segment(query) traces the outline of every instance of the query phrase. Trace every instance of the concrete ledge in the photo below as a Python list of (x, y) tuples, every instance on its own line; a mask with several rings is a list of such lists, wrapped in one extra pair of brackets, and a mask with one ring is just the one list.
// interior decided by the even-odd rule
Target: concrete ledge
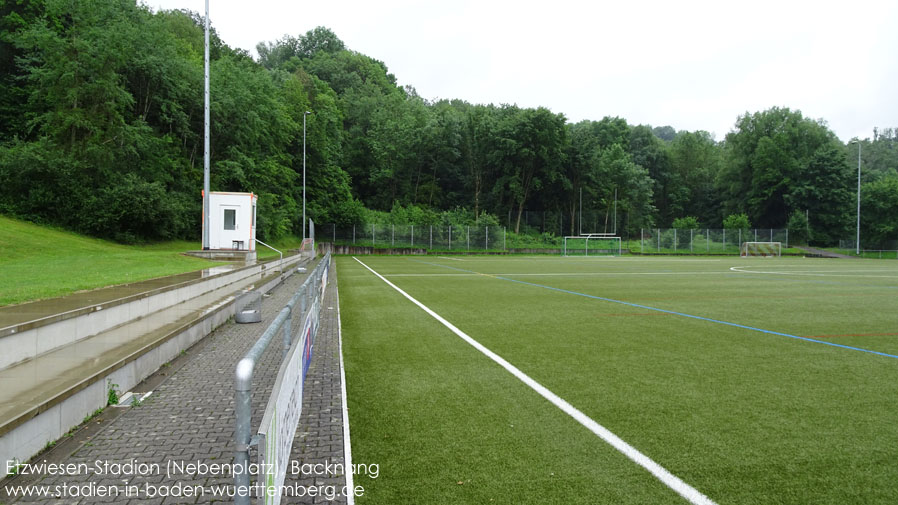
[(242, 261), (248, 263), (256, 261), (257, 257), (257, 253), (255, 250), (251, 251), (243, 250), (206, 250), (188, 251), (182, 254), (190, 256), (213, 260), (224, 261), (233, 261), (238, 262)]

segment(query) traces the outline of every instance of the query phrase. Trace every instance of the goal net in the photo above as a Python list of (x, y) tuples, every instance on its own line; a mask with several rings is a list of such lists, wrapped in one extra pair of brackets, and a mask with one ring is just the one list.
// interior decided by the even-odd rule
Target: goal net
[(740, 249), (740, 253), (741, 257), (752, 257), (756, 256), (761, 257), (781, 257), (781, 242), (742, 242)]
[(604, 234), (589, 234), (591, 235), (569, 236), (564, 237), (564, 241), (563, 256), (617, 256), (621, 255), (621, 238), (617, 236), (611, 236)]

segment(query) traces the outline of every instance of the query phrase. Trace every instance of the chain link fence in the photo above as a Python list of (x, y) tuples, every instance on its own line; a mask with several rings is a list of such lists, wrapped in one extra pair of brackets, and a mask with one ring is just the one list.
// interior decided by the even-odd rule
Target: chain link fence
[(741, 243), (746, 242), (780, 242), (783, 248), (789, 247), (788, 229), (752, 229), (738, 230), (716, 229), (689, 229), (656, 228), (652, 229), (642, 229), (638, 241), (630, 240), (627, 246), (632, 252), (638, 252), (646, 254), (681, 254), (739, 254)]
[(337, 245), (348, 245), (381, 248), (419, 248), (435, 251), (507, 251), (507, 235), (505, 227), (491, 226), (478, 227), (474, 226), (428, 226), (377, 224), (354, 225), (349, 227), (341, 227), (332, 224), (318, 226), (318, 241), (330, 241)]

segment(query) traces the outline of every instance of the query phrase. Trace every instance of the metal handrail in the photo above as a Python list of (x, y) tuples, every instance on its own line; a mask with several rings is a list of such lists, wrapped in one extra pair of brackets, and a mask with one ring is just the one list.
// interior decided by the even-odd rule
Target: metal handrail
[(321, 270), (330, 266), (330, 252), (320, 262), (286, 305), (279, 313), (244, 357), (238, 362), (235, 372), (235, 413), (236, 417), (234, 462), (237, 470), (234, 474), (235, 484), (238, 491), (235, 497), (235, 503), (239, 505), (248, 505), (250, 501), (249, 493), (240, 493), (241, 489), (250, 490), (249, 457), (249, 448), (253, 445), (251, 400), (252, 396), (252, 383), (255, 366), (270, 343), (279, 332), (283, 335), (283, 347), (282, 360), (287, 359), (293, 337), (292, 323), (294, 307), (300, 301), (300, 316), (305, 316), (310, 307), (309, 296), (317, 293), (320, 288)]
[(279, 272), (283, 272), (283, 266), (282, 268), (283, 260), (283, 253), (279, 250), (273, 247), (258, 239), (252, 239), (256, 242), (261, 244), (266, 247), (273, 250), (278, 253), (279, 253), (280, 257), (278, 265), (279, 270), (277, 271)]

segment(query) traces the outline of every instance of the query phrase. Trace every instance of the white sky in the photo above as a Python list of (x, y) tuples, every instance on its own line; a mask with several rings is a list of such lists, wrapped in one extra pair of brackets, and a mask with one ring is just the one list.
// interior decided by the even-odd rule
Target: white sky
[[(824, 120), (842, 140), (871, 137), (873, 127), (898, 127), (898, 3), (892, 0), (826, 1), (624, 1), (608, 2), (592, 0), (526, 1), (329, 0), (310, 2), (284, 0), (210, 0), (210, 21), (227, 45), (247, 49), (254, 55), (257, 42), (275, 40), (286, 34), (298, 36), (317, 26), (328, 26), (351, 49), (385, 62), (401, 85), (412, 84), (425, 99), (458, 98), (474, 103), (513, 103), (523, 107), (544, 106), (575, 121), (619, 115), (631, 124), (671, 125), (678, 130), (708, 130), (720, 141), (741, 114), (782, 106), (800, 110), (807, 117)], [(140, 0), (153, 9), (184, 8), (204, 13), (205, 0)]]

